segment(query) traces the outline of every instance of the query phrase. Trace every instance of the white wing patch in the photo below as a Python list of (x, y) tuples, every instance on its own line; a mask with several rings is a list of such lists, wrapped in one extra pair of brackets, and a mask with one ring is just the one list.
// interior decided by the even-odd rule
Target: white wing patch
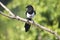
[(33, 18), (34, 16), (34, 12), (31, 14), (27, 13), (27, 18)]

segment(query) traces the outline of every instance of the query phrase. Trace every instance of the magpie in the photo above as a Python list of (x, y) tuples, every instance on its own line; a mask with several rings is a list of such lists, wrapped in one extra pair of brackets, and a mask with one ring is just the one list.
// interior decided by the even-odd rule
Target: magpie
[[(36, 13), (32, 5), (28, 5), (27, 7), (26, 5), (26, 10), (27, 8), (25, 15), (26, 13), (27, 18), (25, 18), (29, 21), (30, 20), (31, 21), (34, 16), (35, 14), (36, 16)], [(25, 27), (24, 25), (25, 29), (25, 32), (29, 31), (31, 24), (25, 23)]]

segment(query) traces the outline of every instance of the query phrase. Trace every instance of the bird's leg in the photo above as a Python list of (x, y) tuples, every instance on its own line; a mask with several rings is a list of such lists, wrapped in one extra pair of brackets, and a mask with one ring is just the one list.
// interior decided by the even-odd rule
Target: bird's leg
[(29, 22), (28, 18), (27, 21), (28, 22)]
[(34, 20), (31, 21), (34, 23)]
[(29, 19), (27, 19), (27, 23), (29, 23)]

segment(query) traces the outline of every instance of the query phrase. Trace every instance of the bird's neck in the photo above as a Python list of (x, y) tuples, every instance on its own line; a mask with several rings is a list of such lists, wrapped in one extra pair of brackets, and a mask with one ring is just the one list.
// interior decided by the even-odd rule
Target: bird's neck
[(34, 13), (33, 12), (33, 10), (27, 12), (30, 14)]

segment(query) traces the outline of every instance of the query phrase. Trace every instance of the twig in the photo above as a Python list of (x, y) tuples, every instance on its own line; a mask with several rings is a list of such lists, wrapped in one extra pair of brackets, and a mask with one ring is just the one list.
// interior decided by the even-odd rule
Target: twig
[(5, 5), (2, 5), (4, 4), (0, 2), (0, 4), (4, 9), (10, 13), (10, 15), (15, 16)]
[(53, 34), (60, 40), (60, 36), (54, 31), (50, 30), (50, 29), (43, 26), (32, 21), (27, 22), (27, 20), (18, 16), (14, 16), (14, 15), (6, 6), (5, 8), (5, 4), (4, 6), (0, 1), (0, 5), (7, 11), (12, 15), (9, 16), (4, 13), (0, 11), (0, 15), (1, 13), (4, 17), (5, 16), (9, 18), (16, 19), (20, 21), (26, 22), (34, 25), (46, 31), (51, 33), (52, 34)]

